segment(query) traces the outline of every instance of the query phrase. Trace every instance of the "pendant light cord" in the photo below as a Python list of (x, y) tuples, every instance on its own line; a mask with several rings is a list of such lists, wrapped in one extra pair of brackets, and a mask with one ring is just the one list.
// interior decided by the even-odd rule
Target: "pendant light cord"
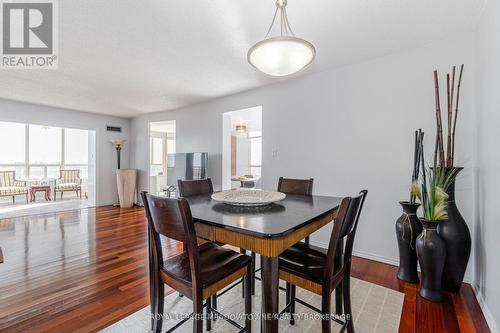
[(286, 10), (286, 8), (283, 8), (283, 12), (285, 25), (287, 30), (290, 35), (295, 36), (295, 35), (292, 30), (289, 24), (288, 18)]
[(278, 12), (280, 9), (280, 33), (281, 37), (287, 36), (292, 35), (290, 36), (295, 36), (292, 29), (291, 28), (288, 19), (285, 6), (280, 7), (277, 3), (275, 12), (270, 26), (264, 38), (265, 39), (267, 39), (275, 23)]
[(276, 8), (273, 19), (269, 28), (264, 39), (267, 39), (275, 22), (278, 10), (279, 10), (279, 7), (276, 7)]

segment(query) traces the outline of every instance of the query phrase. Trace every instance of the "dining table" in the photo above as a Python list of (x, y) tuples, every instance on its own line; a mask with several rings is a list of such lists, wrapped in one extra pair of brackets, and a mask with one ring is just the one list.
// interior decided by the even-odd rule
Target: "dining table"
[[(254, 252), (260, 255), (261, 261), (262, 302), (261, 311), (261, 332), (268, 333), (278, 332), (279, 322), (278, 296), (279, 288), (279, 255), (293, 245), (331, 222), (335, 219), (342, 198), (336, 197), (313, 195), (287, 195), (283, 200), (269, 205), (249, 207), (241, 206), (234, 206), (213, 200), (210, 194), (188, 197), (197, 236), (203, 239), (230, 245)], [(340, 297), (339, 292), (336, 297)]]

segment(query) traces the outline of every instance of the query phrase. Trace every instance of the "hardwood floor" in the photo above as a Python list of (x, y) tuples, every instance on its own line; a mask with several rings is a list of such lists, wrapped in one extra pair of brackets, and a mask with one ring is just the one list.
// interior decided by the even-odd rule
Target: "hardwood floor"
[[(108, 207), (95, 208), (0, 220), (0, 245), (3, 249), (4, 263), (0, 264), (0, 332), (94, 332), (148, 305), (146, 220), (142, 209), (123, 209)], [(396, 277), (397, 267), (356, 257), (353, 262), (352, 276), (406, 293), (401, 321), (400, 332), (490, 332), (470, 285), (464, 284), (459, 294), (447, 294), (443, 303), (432, 303), (419, 297), (416, 286), (400, 282)], [(167, 240), (163, 245), (166, 256), (176, 255), (181, 249), (181, 245)]]

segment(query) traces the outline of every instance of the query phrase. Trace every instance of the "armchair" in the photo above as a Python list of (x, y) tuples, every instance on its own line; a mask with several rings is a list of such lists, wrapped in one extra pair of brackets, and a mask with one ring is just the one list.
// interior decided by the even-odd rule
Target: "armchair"
[(56, 183), (54, 189), (54, 201), (57, 197), (57, 192), (61, 192), (61, 200), (63, 197), (63, 193), (67, 191), (75, 191), (77, 196), (77, 197), (81, 198), (81, 186), (82, 180), (79, 175), (80, 170), (60, 170), (60, 178), (56, 179)]
[(28, 195), (28, 189), (26, 185), (26, 181), (22, 181), (16, 180), (15, 175), (15, 171), (0, 171), (0, 197), (8, 196), (12, 196), (13, 204), (15, 204), (15, 195), (25, 195), (27, 203), (29, 202)]

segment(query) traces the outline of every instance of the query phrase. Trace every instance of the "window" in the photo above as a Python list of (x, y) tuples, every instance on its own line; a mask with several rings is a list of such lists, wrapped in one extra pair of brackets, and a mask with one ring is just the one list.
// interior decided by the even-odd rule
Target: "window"
[(29, 169), (29, 173), (30, 177), (28, 178), (35, 180), (40, 180), (45, 178), (45, 167), (41, 166), (30, 166)]
[(166, 174), (168, 167), (173, 167), (174, 159), (173, 157), (176, 151), (175, 146), (176, 141), (175, 138), (175, 125), (171, 123), (167, 124), (161, 122), (157, 124), (155, 123), (151, 123), (150, 152), (150, 176), (156, 176), (160, 174)]
[(175, 167), (175, 160), (176, 146), (175, 133), (169, 133), (168, 136), (172, 136), (174, 137), (173, 139), (169, 138), (167, 140), (167, 166), (170, 168)]
[(261, 132), (250, 132), (249, 135), (250, 159), (250, 174), (259, 176), (261, 175), (262, 155), (262, 136)]
[[(81, 179), (88, 179), (89, 148), (89, 131), (85, 130), (4, 122), (0, 122), (0, 171), (16, 171), (16, 179), (20, 180), (29, 179), (36, 180), (55, 179), (59, 178), (61, 169), (79, 169)], [(25, 138), (29, 138), (27, 143)]]
[(65, 165), (88, 165), (88, 131), (84, 130), (74, 129), (70, 129), (68, 128), (64, 130), (65, 134), (65, 157)]
[(56, 179), (60, 177), (60, 166), (48, 166), (47, 169), (47, 177), (45, 178), (52, 179)]
[(15, 171), (15, 176), (16, 180), (23, 180), (27, 178), (26, 175), (26, 170), (25, 166), (0, 166), (0, 171)]
[(72, 166), (70, 167), (66, 167), (66, 169), (69, 169), (80, 170), (80, 175), (79, 173), (80, 178), (84, 179), (88, 179), (88, 166)]
[(250, 154), (251, 156), (250, 161), (250, 165), (255, 166), (259, 166), (263, 163), (261, 163), (262, 157), (262, 139), (261, 137), (257, 137), (255, 138), (251, 138), (250, 141)]
[(176, 140), (174, 139), (167, 139), (167, 153), (170, 154), (175, 154), (176, 150), (175, 143), (176, 145)]
[(29, 164), (62, 164), (62, 128), (34, 125), (29, 125)]
[(0, 141), (1, 149), (0, 160), (0, 164), (8, 164), (12, 165), (17, 164), (25, 164), (25, 142), (26, 138), (25, 133), (26, 129), (26, 125), (24, 124), (0, 122)]
[(163, 162), (163, 141), (165, 141), (161, 138), (152, 138), (152, 164), (156, 165), (160, 164), (160, 166)]

